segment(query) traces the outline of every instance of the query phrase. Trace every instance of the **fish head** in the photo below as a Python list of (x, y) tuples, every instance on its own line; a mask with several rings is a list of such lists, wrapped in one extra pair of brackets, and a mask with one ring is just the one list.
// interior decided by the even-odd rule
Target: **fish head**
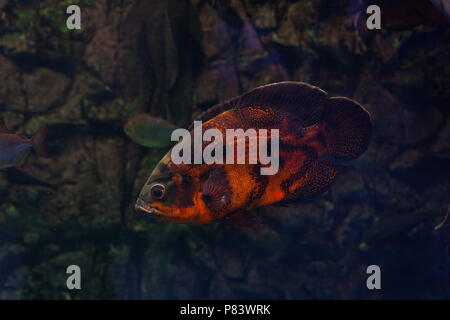
[(135, 205), (136, 210), (159, 220), (170, 222), (191, 224), (192, 223), (198, 223), (198, 218), (200, 214), (195, 199), (198, 198), (201, 185), (199, 179), (194, 179), (188, 175), (175, 171), (170, 159), (170, 153), (167, 153), (160, 161), (153, 171), (142, 189)]

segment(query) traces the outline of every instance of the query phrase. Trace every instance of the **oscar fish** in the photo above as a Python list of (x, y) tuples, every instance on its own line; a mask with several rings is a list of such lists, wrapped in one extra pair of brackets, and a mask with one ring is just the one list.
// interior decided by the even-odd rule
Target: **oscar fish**
[(0, 117), (0, 169), (5, 169), (11, 167), (21, 168), (24, 166), (29, 155), (33, 148), (39, 155), (45, 155), (45, 148), (43, 144), (46, 134), (46, 128), (44, 127), (39, 130), (31, 139), (10, 132), (6, 126), (4, 120)]
[(366, 149), (370, 140), (371, 124), (369, 113), (360, 105), (351, 99), (342, 97), (331, 97), (321, 89), (302, 82), (281, 82), (258, 87), (242, 95), (215, 106), (201, 114), (197, 120), (203, 121), (203, 131), (213, 127), (224, 133), (227, 129), (279, 129), (279, 169), (275, 175), (260, 175), (261, 163), (229, 164), (176, 164), (172, 162), (170, 151), (163, 157), (154, 169), (141, 191), (135, 206), (137, 210), (169, 222), (192, 224), (205, 224), (215, 222), (225, 222), (239, 226), (256, 226), (261, 225), (260, 219), (251, 213), (252, 209), (269, 205), (284, 205), (314, 196), (327, 188), (335, 179), (343, 166), (336, 164), (335, 159), (357, 159)]

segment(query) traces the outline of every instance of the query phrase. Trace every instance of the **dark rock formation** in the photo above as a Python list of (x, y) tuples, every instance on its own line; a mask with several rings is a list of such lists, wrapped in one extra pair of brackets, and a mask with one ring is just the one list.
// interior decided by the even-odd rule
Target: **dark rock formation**
[[(159, 298), (209, 298), (328, 299), (357, 298), (450, 298), (450, 228), (432, 229), (442, 220), (449, 204), (449, 56), (450, 32), (448, 25), (422, 26), (404, 31), (381, 31), (385, 46), (374, 43), (368, 48), (348, 26), (350, 1), (189, 0), (133, 1), (81, 0), (82, 31), (68, 31), (65, 26), (67, 1), (9, 1), (0, 1), (0, 113), (14, 131), (30, 135), (45, 123), (48, 127), (49, 158), (31, 157), (24, 171), (32, 177), (20, 179), (0, 171), (0, 298)], [(140, 148), (124, 135), (122, 125), (131, 115), (147, 112), (187, 127), (194, 115), (220, 101), (232, 97), (258, 85), (283, 80), (307, 81), (333, 94), (353, 97), (371, 112), (374, 130), (369, 150), (352, 164), (327, 193), (303, 203), (286, 208), (263, 208), (258, 211), (267, 226), (262, 232), (221, 225), (191, 226), (156, 223), (132, 210), (137, 194), (164, 150)], [(83, 269), (83, 291), (66, 291), (66, 267), (75, 263)], [(382, 269), (382, 291), (366, 290), (366, 267), (374, 263)]]

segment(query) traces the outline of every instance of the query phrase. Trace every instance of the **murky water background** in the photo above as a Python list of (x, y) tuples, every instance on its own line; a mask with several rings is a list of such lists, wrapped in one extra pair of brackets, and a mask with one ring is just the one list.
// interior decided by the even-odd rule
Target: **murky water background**
[[(450, 227), (433, 230), (444, 218), (449, 202), (449, 120), (449, 25), (423, 25), (396, 31), (382, 28), (379, 37), (366, 45), (351, 27), (352, 1), (338, 0), (270, 1), (244, 0), (78, 1), (82, 14), (82, 31), (68, 31), (65, 25), (67, 1), (0, 1), (0, 112), (12, 131), (30, 136), (42, 125), (48, 125), (48, 158), (31, 157), (23, 170), (0, 171), (0, 298), (29, 299), (117, 298), (122, 299), (240, 298), (273, 299), (384, 299), (399, 298), (450, 299)], [(122, 130), (127, 119), (143, 111), (185, 127), (198, 112), (259, 85), (282, 80), (306, 81), (327, 91), (333, 96), (348, 96), (365, 105), (373, 120), (373, 137), (368, 150), (321, 197), (285, 208), (264, 208), (257, 211), (268, 227), (264, 232), (221, 225), (192, 226), (157, 223), (133, 210), (136, 197), (155, 164), (167, 150), (137, 146)], [(366, 289), (366, 267), (373, 264), (381, 266), (382, 290)], [(82, 269), (82, 290), (68, 290), (66, 268), (74, 263)]]

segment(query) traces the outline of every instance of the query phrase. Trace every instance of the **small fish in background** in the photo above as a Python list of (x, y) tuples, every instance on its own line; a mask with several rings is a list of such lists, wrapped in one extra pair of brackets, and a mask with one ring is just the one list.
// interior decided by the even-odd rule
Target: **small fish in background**
[(124, 127), (124, 131), (128, 137), (130, 137), (135, 143), (145, 147), (160, 148), (167, 147), (171, 142), (171, 135), (173, 131), (178, 128), (178, 127), (168, 121), (145, 114), (138, 114), (127, 121)]
[(373, 5), (379, 6), (381, 10), (381, 29), (385, 28), (393, 30), (407, 30), (423, 24), (430, 25), (445, 23), (450, 22), (450, 0), (369, 0), (354, 0), (352, 8), (352, 17), (353, 25), (362, 41), (367, 45), (371, 43), (377, 33), (367, 29), (367, 20), (368, 16), (366, 12), (368, 6)]
[(9, 131), (5, 124), (4, 119), (0, 118), (0, 169), (4, 169), (12, 167), (21, 168), (24, 166), (31, 151), (33, 149), (41, 156), (46, 156), (46, 150), (44, 144), (43, 145), (47, 131), (45, 127), (41, 128), (31, 139), (13, 133)]
[[(302, 82), (280, 82), (259, 87), (207, 110), (197, 118), (202, 121), (204, 130), (214, 128), (220, 130), (223, 136), (227, 129), (279, 129), (279, 169), (274, 175), (260, 175), (261, 163), (253, 164), (174, 164), (171, 159), (171, 150), (166, 154), (152, 172), (138, 198), (134, 208), (151, 216), (157, 217), (164, 221), (189, 224), (205, 224), (215, 222), (222, 222), (244, 227), (254, 227), (262, 225), (258, 218), (250, 211), (256, 208), (271, 205), (282, 205), (298, 202), (324, 191), (333, 181), (343, 167), (332, 159), (350, 160), (358, 158), (366, 150), (370, 140), (371, 124), (368, 112), (356, 102), (350, 99), (341, 97), (330, 97), (321, 89)], [(237, 142), (235, 138), (232, 143), (234, 149)]]

